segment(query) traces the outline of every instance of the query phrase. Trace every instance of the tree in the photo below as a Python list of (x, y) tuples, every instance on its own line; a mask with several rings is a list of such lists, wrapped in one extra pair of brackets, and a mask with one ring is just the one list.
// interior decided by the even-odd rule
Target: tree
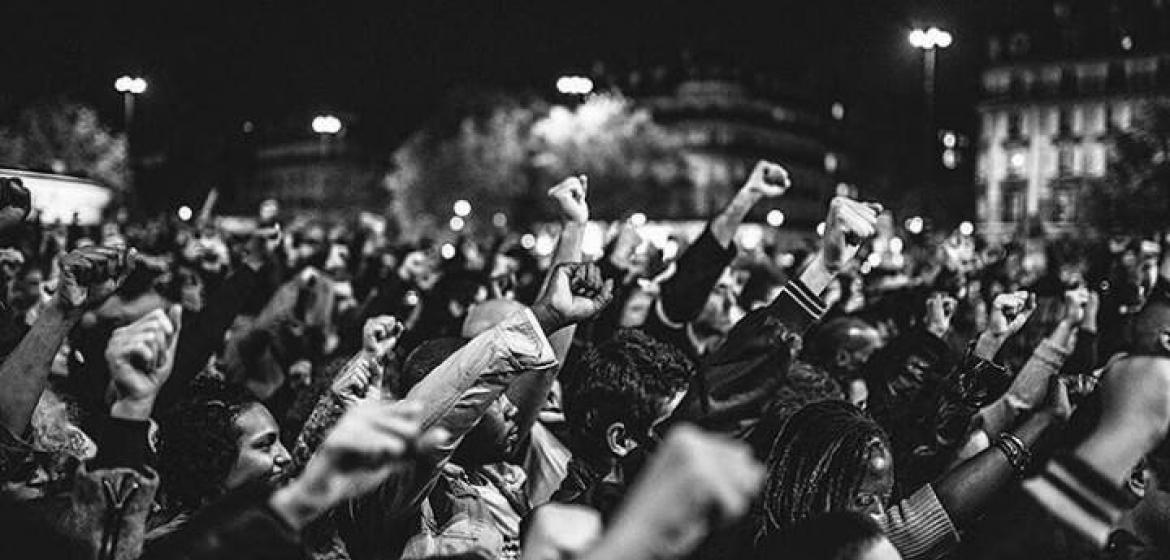
[(1170, 216), (1170, 102), (1159, 101), (1146, 104), (1135, 115), (1132, 128), (1115, 134), (1112, 142), (1109, 171), (1105, 180), (1091, 186), (1088, 198), (1089, 219), (1100, 231), (1142, 235), (1153, 234), (1168, 228), (1167, 216)]
[(396, 151), (393, 157), (395, 169), (387, 178), (387, 185), (394, 195), (396, 219), (405, 225), (425, 223), (427, 215), (450, 217), (453, 201), (466, 198), (473, 206), (472, 222), (483, 222), (500, 210), (522, 224), (553, 215), (544, 193), (547, 188), (570, 174), (588, 174), (593, 216), (616, 217), (647, 205), (665, 190), (677, 187), (685, 167), (679, 141), (652, 120), (650, 113), (618, 95), (594, 95), (573, 108), (552, 106), (538, 99), (478, 92), (455, 94), (437, 116)]
[(0, 129), (0, 165), (88, 177), (116, 189), (123, 188), (127, 153), (125, 136), (111, 132), (100, 123), (96, 110), (86, 105), (61, 99), (55, 99), (36, 103), (20, 111), (13, 123)]

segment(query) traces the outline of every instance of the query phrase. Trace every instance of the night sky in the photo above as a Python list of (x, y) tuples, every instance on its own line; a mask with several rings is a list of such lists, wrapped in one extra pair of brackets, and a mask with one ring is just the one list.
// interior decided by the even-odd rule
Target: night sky
[(120, 127), (121, 105), (111, 83), (120, 73), (142, 73), (151, 87), (139, 104), (135, 147), (181, 159), (241, 135), (243, 121), (253, 121), (260, 132), (307, 122), (314, 113), (327, 110), (354, 116), (353, 130), (391, 146), (425, 121), (452, 86), (551, 91), (559, 73), (588, 70), (599, 60), (610, 70), (676, 63), (684, 52), (699, 61), (723, 62), (779, 75), (815, 96), (914, 96), (921, 90), (920, 54), (906, 43), (906, 33), (914, 24), (936, 24), (953, 31), (957, 43), (940, 56), (938, 95), (941, 121), (968, 125), (982, 49), (974, 0), (842, 0), (745, 2), (568, 2), (472, 1), (290, 2), (240, 0), (222, 3), (204, 2), (5, 2), (0, 12), (6, 42), (0, 52), (0, 120), (24, 103), (46, 96), (65, 95), (97, 105), (107, 122)]

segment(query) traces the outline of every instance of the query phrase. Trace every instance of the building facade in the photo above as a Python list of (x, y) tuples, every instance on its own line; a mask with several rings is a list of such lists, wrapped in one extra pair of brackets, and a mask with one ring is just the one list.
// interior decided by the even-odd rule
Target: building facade
[(978, 212), (984, 233), (993, 239), (1006, 240), (1026, 225), (1042, 224), (1044, 234), (1057, 235), (1085, 229), (1085, 194), (1094, 182), (1107, 180), (1112, 134), (1129, 128), (1145, 103), (1170, 95), (1170, 4), (1159, 0), (1135, 0), (1124, 2), (1002, 1), (990, 20), (1001, 22), (1001, 31), (988, 36), (989, 64), (981, 76), (982, 100), (978, 107), (981, 126), (977, 166)]

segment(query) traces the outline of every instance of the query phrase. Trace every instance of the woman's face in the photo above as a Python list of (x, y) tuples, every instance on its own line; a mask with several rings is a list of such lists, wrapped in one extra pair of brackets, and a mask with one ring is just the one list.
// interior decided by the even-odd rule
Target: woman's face
[(229, 489), (237, 488), (249, 482), (260, 480), (271, 482), (280, 482), (291, 463), (291, 457), (279, 439), (279, 426), (264, 405), (256, 404), (246, 408), (235, 420), (235, 426), (241, 433), (237, 441), (238, 447), (237, 459), (225, 482), (225, 486)]
[(850, 505), (851, 510), (860, 513), (873, 515), (882, 513), (890, 500), (894, 489), (894, 482), (893, 457), (887, 445), (880, 441), (876, 440), (870, 444), (866, 459), (866, 471)]

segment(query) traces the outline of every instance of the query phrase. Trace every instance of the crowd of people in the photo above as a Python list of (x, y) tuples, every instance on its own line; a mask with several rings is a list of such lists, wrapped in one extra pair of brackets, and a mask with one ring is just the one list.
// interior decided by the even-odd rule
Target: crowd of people
[(1160, 243), (1116, 237), (1099, 244), (1054, 239), (1039, 254), (1025, 243), (994, 247), (961, 232), (908, 250), (895, 268), (883, 265), (880, 204), (836, 196), (829, 202), (819, 243), (794, 254), (740, 250), (735, 235), (753, 207), (795, 188), (783, 166), (761, 160), (719, 215), (673, 256), (647, 251), (635, 228), (619, 227), (600, 258), (585, 259), (581, 246), (590, 217), (586, 177), (570, 177), (548, 191), (559, 213), (559, 238), (552, 254), (538, 255), (510, 241), (462, 239), (453, 253), (363, 222), (292, 221), (266, 204), (251, 231), (228, 233), (205, 215), (193, 221), (113, 219), (97, 227), (38, 223), (19, 179), (0, 183), (0, 556), (7, 558), (163, 559), (294, 558), (366, 560), (480, 558), (644, 560), (660, 558), (818, 560), (1039, 558), (1128, 559), (1170, 557), (1170, 259), (1160, 260)]

